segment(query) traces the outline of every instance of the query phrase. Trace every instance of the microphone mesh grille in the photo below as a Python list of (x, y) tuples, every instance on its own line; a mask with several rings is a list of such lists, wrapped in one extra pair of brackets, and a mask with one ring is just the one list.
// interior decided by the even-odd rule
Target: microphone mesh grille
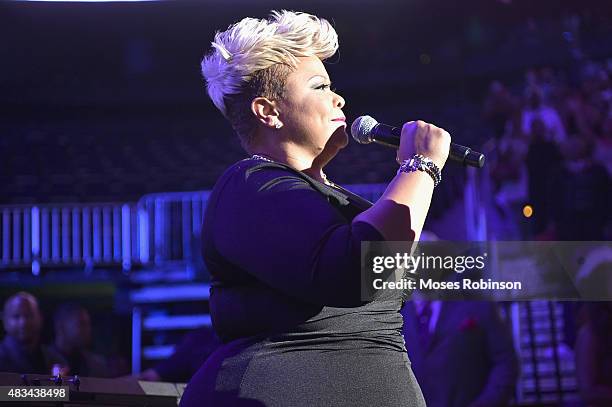
[(359, 143), (364, 144), (368, 144), (373, 141), (370, 134), (372, 130), (378, 123), (375, 119), (370, 116), (364, 115), (366, 116), (361, 116), (354, 120), (351, 126), (351, 134), (354, 139)]

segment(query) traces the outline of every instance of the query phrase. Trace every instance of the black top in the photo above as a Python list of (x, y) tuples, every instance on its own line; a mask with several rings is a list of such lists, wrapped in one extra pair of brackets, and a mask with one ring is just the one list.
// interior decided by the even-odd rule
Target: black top
[[(213, 404), (234, 403), (257, 399), (256, 405), (422, 405), (422, 396), (410, 369), (401, 332), (402, 324), (402, 293), (383, 292), (367, 303), (361, 301), (360, 280), (360, 242), (384, 240), (377, 230), (363, 222), (351, 223), (355, 216), (369, 207), (371, 203), (341, 188), (330, 187), (282, 164), (246, 159), (226, 170), (215, 186), (208, 201), (202, 232), (204, 257), (211, 275), (210, 310), (214, 328), (225, 344), (213, 354), (192, 380), (182, 400), (182, 405), (197, 405), (205, 400)], [(330, 381), (341, 387), (330, 387)]]
[(24, 374), (32, 373), (39, 374), (52, 374), (52, 369), (54, 364), (63, 364), (63, 359), (60, 354), (49, 347), (41, 344), (32, 351), (28, 350), (10, 335), (6, 335), (0, 344), (0, 372), (10, 372)]

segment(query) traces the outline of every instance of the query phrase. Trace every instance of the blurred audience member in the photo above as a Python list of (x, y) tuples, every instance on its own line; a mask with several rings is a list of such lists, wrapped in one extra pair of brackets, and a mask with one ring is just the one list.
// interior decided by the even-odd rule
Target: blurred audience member
[(497, 146), (496, 156), (492, 163), (490, 171), (491, 177), (494, 185), (495, 195), (495, 203), (497, 207), (507, 219), (512, 219), (512, 214), (516, 212), (514, 209), (517, 205), (523, 205), (528, 196), (528, 178), (527, 169), (524, 162), (528, 149), (528, 145), (525, 139), (517, 132), (512, 130), (510, 133), (505, 135), (499, 142)]
[(508, 405), (513, 396), (518, 374), (518, 361), (514, 348), (510, 329), (502, 319), (496, 304), (488, 302), (422, 301), (417, 300), (406, 303), (402, 310), (404, 321), (403, 333), (412, 367), (423, 392), (428, 407), (449, 406), (491, 407)]
[(56, 352), (62, 356), (62, 373), (65, 374), (95, 377), (112, 377), (116, 376), (115, 372), (111, 371), (108, 362), (103, 356), (88, 351), (92, 341), (92, 332), (91, 319), (87, 309), (77, 304), (67, 303), (61, 305), (55, 310), (54, 317), (55, 339), (53, 347)]
[(547, 101), (551, 103), (551, 105), (555, 106), (555, 102), (557, 102), (560, 95), (561, 90), (560, 82), (555, 71), (550, 67), (545, 67), (540, 69), (538, 77), (538, 83), (544, 101)]
[(3, 311), (3, 322), (6, 335), (4, 339), (0, 344), (0, 371), (6, 372), (25, 373), (51, 374), (53, 365), (61, 361), (61, 356), (48, 347), (41, 345), (40, 336), (43, 321), (36, 298), (28, 292), (19, 292), (6, 300)]
[(549, 200), (553, 206), (553, 215), (556, 239), (561, 240), (578, 240), (582, 241), (597, 240), (605, 240), (606, 224), (610, 223), (610, 209), (612, 197), (612, 190), (611, 181), (605, 168), (593, 160), (593, 143), (587, 140), (579, 138), (572, 138), (562, 149), (565, 160), (564, 165), (560, 172), (552, 178), (551, 193)]
[(589, 102), (589, 97), (579, 90), (574, 90), (564, 97), (564, 115), (567, 126), (568, 134), (589, 139), (594, 139), (600, 131), (601, 119), (601, 114), (595, 106)]
[(495, 138), (499, 138), (506, 133), (507, 126), (517, 111), (518, 105), (516, 100), (506, 87), (500, 81), (493, 81), (490, 85), (488, 93), (484, 103), (483, 114), (485, 122), (491, 129)]
[(527, 87), (525, 94), (525, 106), (522, 112), (522, 130), (524, 134), (530, 134), (531, 130), (532, 122), (537, 119), (541, 120), (544, 124), (547, 130), (546, 135), (549, 140), (559, 144), (565, 141), (567, 137), (564, 125), (559, 114), (555, 109), (544, 102), (542, 91), (537, 85), (532, 85)]
[(550, 199), (551, 193), (551, 179), (558, 174), (562, 167), (561, 156), (559, 149), (555, 143), (546, 137), (547, 130), (543, 122), (538, 117), (531, 122), (530, 141), (526, 159), (528, 178), (528, 186), (529, 202), (532, 206), (534, 210), (533, 215), (533, 223), (532, 232), (536, 237), (546, 231), (549, 226), (552, 222), (552, 217), (551, 212), (553, 203)]
[(185, 383), (189, 381), (193, 375), (204, 363), (210, 354), (212, 354), (221, 342), (210, 328), (202, 328), (193, 331), (185, 335), (181, 341), (176, 347), (172, 355), (167, 359), (159, 363), (153, 368), (145, 370), (139, 375), (139, 379), (150, 381), (180, 382)]
[(612, 177), (612, 102), (611, 100), (609, 111), (606, 118), (603, 120), (601, 136), (596, 138), (595, 145), (594, 160), (606, 168), (609, 176)]
[(575, 350), (577, 379), (580, 392), (583, 400), (588, 406), (601, 407), (612, 405), (612, 345), (612, 302), (598, 302), (586, 304), (586, 321), (579, 330)]

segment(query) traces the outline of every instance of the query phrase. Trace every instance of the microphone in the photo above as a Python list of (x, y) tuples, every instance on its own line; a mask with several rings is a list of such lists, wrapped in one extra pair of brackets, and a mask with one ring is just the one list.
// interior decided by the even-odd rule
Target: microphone
[[(368, 144), (372, 142), (394, 148), (398, 148), (400, 143), (401, 128), (379, 123), (372, 116), (361, 116), (354, 120), (351, 126), (351, 133), (353, 138), (360, 144)], [(470, 166), (478, 168), (483, 168), (485, 161), (485, 157), (482, 153), (475, 151), (468, 147), (453, 143), (451, 142), (449, 154), (450, 159), (465, 166)]]

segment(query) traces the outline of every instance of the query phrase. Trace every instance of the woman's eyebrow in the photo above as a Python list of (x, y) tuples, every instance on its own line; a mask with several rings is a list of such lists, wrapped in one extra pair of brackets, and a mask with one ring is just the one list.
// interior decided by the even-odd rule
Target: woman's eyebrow
[(326, 76), (318, 74), (316, 74), (309, 78), (309, 81), (315, 78), (321, 78), (327, 82), (330, 82), (330, 79)]

